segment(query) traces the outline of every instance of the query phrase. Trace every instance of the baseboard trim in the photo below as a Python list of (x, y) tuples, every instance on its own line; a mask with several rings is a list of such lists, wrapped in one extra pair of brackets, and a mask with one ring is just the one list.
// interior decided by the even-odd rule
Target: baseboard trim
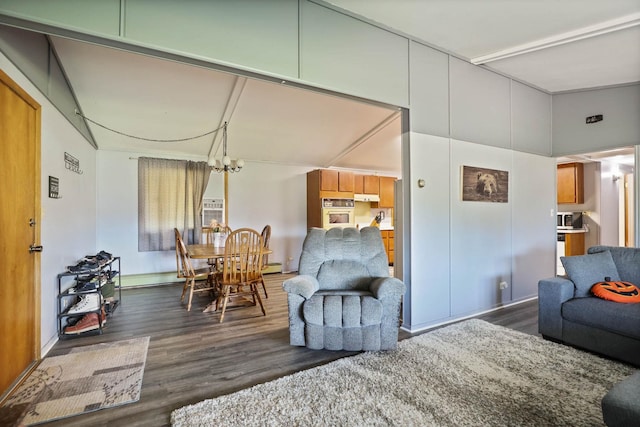
[[(149, 286), (154, 286), (159, 284), (182, 283), (184, 279), (178, 278), (175, 271), (169, 271), (171, 272), (151, 273), (144, 274), (124, 275), (121, 276), (121, 284), (123, 288), (127, 288)], [(282, 263), (269, 263), (263, 273), (265, 274), (278, 273), (282, 273)]]
[(181, 282), (185, 279), (178, 278), (175, 271), (170, 272), (156, 273), (125, 275), (121, 275), (121, 286), (124, 288), (133, 287), (150, 286), (160, 284)]
[(422, 332), (450, 324), (473, 318), (489, 313), (507, 308), (513, 306), (518, 305), (530, 301), (538, 299), (538, 295), (532, 297), (528, 297), (524, 299), (516, 301), (486, 310), (471, 314), (459, 317), (454, 318), (450, 318), (444, 321), (431, 324), (414, 329), (410, 329), (404, 326), (401, 326), (400, 329), (413, 334), (415, 333)]

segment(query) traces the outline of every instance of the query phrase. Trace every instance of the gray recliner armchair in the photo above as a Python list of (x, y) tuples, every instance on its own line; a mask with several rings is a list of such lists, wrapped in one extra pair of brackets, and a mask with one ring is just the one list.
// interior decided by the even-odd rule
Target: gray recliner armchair
[(285, 281), (282, 286), (288, 294), (290, 344), (316, 349), (359, 351), (364, 350), (388, 350), (397, 348), (400, 307), (405, 285), (401, 280), (389, 276), (388, 261), (379, 228), (375, 227), (365, 227), (360, 230), (355, 228), (311, 229), (305, 239), (299, 264), (299, 275)]

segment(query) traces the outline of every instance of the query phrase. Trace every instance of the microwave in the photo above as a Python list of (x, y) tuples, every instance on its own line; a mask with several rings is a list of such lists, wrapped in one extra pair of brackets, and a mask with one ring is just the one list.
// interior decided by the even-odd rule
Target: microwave
[(583, 228), (583, 212), (557, 212), (557, 228), (563, 230), (579, 229)]

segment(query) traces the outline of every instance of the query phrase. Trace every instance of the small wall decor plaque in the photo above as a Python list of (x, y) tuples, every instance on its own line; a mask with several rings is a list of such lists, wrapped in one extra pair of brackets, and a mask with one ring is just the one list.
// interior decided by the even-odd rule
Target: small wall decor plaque
[(59, 195), (59, 180), (57, 177), (49, 176), (49, 198), (61, 198)]
[(462, 201), (481, 201), (501, 203), (508, 203), (508, 192), (509, 172), (505, 171), (469, 166), (462, 166)]
[(66, 152), (64, 154), (65, 167), (70, 170), (76, 173), (81, 174), (83, 173), (79, 166), (79, 160), (73, 156)]

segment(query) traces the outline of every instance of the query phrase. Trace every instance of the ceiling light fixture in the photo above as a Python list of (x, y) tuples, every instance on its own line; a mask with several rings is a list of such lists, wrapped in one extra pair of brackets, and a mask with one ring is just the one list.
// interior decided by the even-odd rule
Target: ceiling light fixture
[(211, 168), (217, 172), (239, 172), (244, 165), (244, 160), (241, 159), (233, 160), (228, 156), (227, 151), (227, 122), (224, 122), (223, 129), (223, 155), (222, 160), (214, 159), (210, 159), (208, 163)]

